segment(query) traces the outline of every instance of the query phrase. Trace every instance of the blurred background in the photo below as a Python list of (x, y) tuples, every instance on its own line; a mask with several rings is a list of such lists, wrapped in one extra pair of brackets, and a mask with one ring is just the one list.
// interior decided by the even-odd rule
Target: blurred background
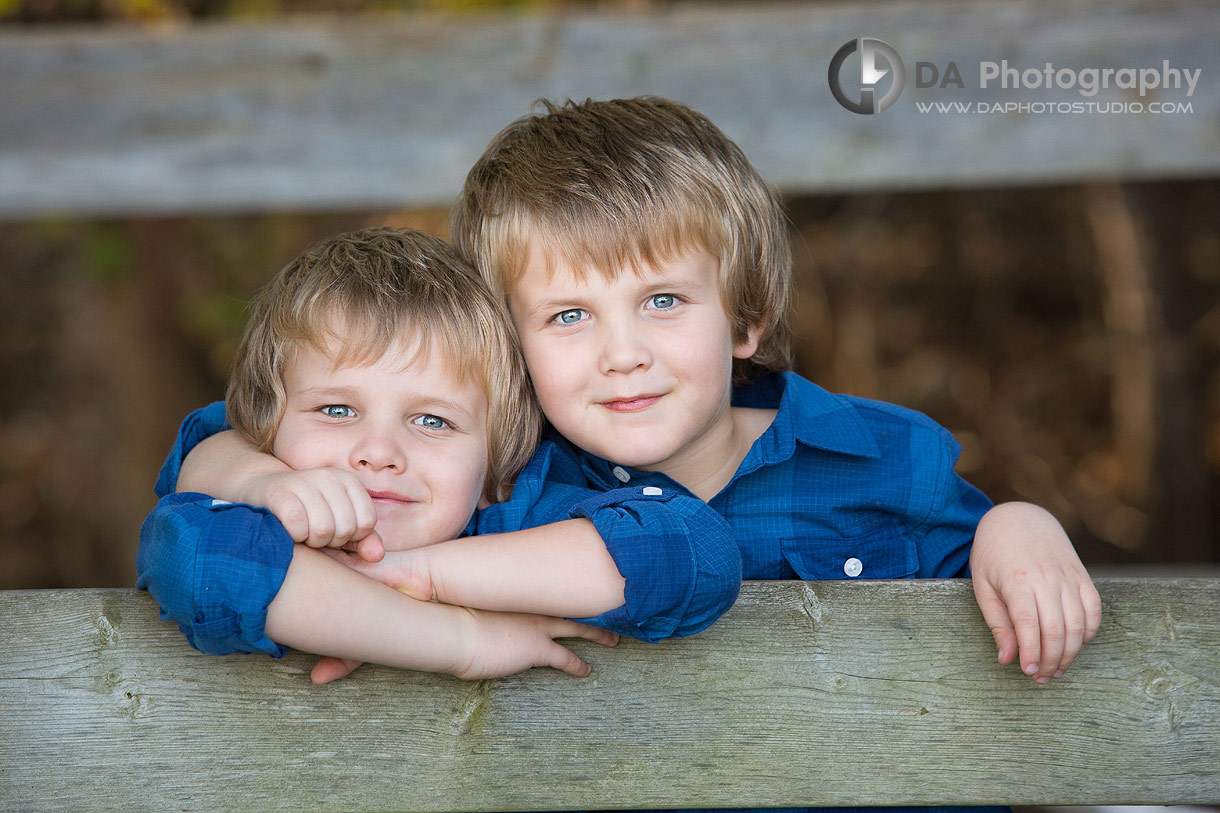
[[(1204, 72), (1190, 113), (1035, 116), (919, 112), (919, 99), (979, 100), (974, 89), (910, 87), (915, 59), (965, 66), (990, 53), (1026, 63), (1217, 66), (1212, 12), (1202, 2), (1160, 11), (1137, 4), (1084, 2), (1068, 11), (1024, 3), (914, 3), (696, 6), (651, 2), (494, 4), (353, 2), (326, 4), (223, 0), (0, 1), (0, 405), (0, 589), (131, 585), (140, 522), (154, 502), (152, 484), (182, 416), (221, 395), (247, 298), (309, 243), (343, 230), (384, 223), (446, 234), (447, 204), (487, 140), (537, 99), (657, 93), (689, 103), (719, 123), (785, 196), (796, 259), (798, 371), (831, 390), (890, 400), (923, 411), (953, 431), (964, 449), (958, 470), (996, 500), (1031, 500), (1055, 512), (1095, 573), (1119, 566), (1201, 573), (1220, 565), (1220, 71)], [(838, 45), (864, 34), (883, 38), (907, 59), (907, 97), (879, 115), (861, 116), (837, 107), (828, 90), (826, 67)], [(1141, 101), (1132, 91), (1114, 90), (1095, 100)]]

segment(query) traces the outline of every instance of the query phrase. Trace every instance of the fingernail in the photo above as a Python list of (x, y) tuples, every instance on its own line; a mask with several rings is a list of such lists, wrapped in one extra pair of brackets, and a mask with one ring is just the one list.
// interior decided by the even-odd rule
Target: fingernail
[(1033, 675), (1037, 672), (1038, 668), (1036, 664), (1031, 664), (1024, 667), (1024, 672), (1028, 675)]
[(1053, 674), (1054, 679), (1055, 678), (1060, 678), (1063, 676), (1064, 672), (1063, 670), (1056, 670)]
[(1041, 684), (1046, 684), (1049, 680), (1049, 678), (1045, 676), (1042, 676), (1035, 679), (1036, 683)]

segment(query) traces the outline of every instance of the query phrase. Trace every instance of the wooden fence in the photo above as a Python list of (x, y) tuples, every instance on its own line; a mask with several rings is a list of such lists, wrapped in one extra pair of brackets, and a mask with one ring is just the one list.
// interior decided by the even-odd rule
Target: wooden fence
[(208, 657), (192, 651), (173, 626), (159, 621), (153, 599), (133, 590), (0, 592), (0, 808), (21, 810), (318, 809), (486, 810), (954, 803), (1074, 804), (1215, 802), (1220, 796), (1220, 579), (1101, 579), (1104, 628), (1064, 678), (1043, 686), (994, 661), (993, 644), (966, 582), (751, 582), (724, 619), (699, 636), (647, 646), (626, 640), (613, 650), (577, 642), (574, 647), (595, 666), (586, 680), (539, 669), (505, 679), (474, 682), (366, 665), (347, 679), (321, 688), (308, 682), (312, 657), (296, 652), (279, 662), (260, 656)]
[[(719, 6), (683, 5), (639, 13), (535, 13), (306, 18), (272, 24), (217, 23), (162, 28), (0, 29), (0, 218), (19, 219), (59, 213), (101, 215), (376, 208), (448, 204), (491, 136), (541, 98), (660, 94), (688, 103), (720, 124), (771, 181), (790, 193), (1074, 182), (1103, 178), (1215, 177), (1220, 174), (1220, 6), (1210, 0), (1076, 0), (989, 0), (981, 2), (918, 1)], [(906, 66), (906, 86), (897, 104), (877, 115), (857, 115), (836, 104), (827, 84), (829, 63), (842, 44), (862, 37), (879, 38), (893, 46)], [(1196, 86), (1146, 91), (1114, 85), (1087, 96), (1079, 88), (981, 87), (984, 61), (1026, 70), (1153, 69), (1200, 70)], [(920, 88), (919, 61), (938, 66), (935, 85)], [(965, 87), (942, 84), (952, 61)], [(999, 103), (1042, 105), (1024, 111), (993, 108)], [(1064, 104), (1101, 106), (1073, 113)]]

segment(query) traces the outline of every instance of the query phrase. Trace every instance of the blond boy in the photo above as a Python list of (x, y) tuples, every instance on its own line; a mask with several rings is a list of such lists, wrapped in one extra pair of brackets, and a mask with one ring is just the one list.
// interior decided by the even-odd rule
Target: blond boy
[[(736, 145), (704, 117), (682, 105), (655, 97), (552, 105), (512, 124), (496, 136), (469, 174), (452, 216), (452, 238), (509, 307), (542, 408), (572, 467), (579, 468), (594, 489), (630, 484), (692, 494), (710, 503), (733, 527), (747, 579), (895, 578), (972, 576), (978, 603), (996, 639), (1001, 664), (1019, 657), (1022, 671), (1042, 684), (1063, 674), (1100, 624), (1100, 600), (1060, 524), (1039, 507), (1018, 503), (995, 506), (952, 471), (960, 449), (949, 433), (922, 415), (890, 404), (831, 394), (790, 371), (789, 312), (791, 265), (785, 219), (778, 201)], [(477, 566), (455, 559), (461, 546), (445, 545), (361, 569), (426, 596), (478, 603), (478, 596), (462, 588)], [(510, 511), (513, 500), (491, 511)]]
[[(453, 250), (437, 238), (406, 230), (370, 229), (331, 238), (297, 257), (258, 294), (238, 351), (227, 399), (231, 422), (248, 441), (293, 469), (279, 478), (289, 493), (308, 500), (312, 483), (344, 489), (354, 498), (330, 501), (337, 523), (375, 525), (378, 534), (364, 543), (381, 551), (403, 551), (458, 537), (469, 531), (476, 508), (501, 498), (534, 450), (541, 421), (504, 311)], [(163, 618), (177, 621), (194, 646), (208, 652), (253, 651), (282, 655), (286, 646), (474, 677), (504, 674), (537, 665), (550, 665), (581, 676), (589, 667), (552, 639), (572, 635), (613, 644), (613, 634), (554, 618), (475, 611), (407, 599), (304, 547), (296, 548), (279, 523), (262, 510), (194, 494), (163, 499), (144, 526), (139, 554), (140, 586), (149, 589), (161, 605)], [(384, 628), (367, 622), (392, 612), (399, 623)]]

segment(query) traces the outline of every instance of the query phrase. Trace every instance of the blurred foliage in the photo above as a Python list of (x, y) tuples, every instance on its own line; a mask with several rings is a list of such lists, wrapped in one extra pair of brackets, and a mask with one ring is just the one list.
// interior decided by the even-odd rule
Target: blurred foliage
[[(793, 321), (798, 370), (827, 388), (896, 402), (927, 413), (951, 430), (964, 447), (958, 470), (996, 500), (1025, 499), (1047, 506), (1062, 520), (1088, 564), (1220, 561), (1214, 529), (1220, 522), (1220, 182), (829, 196), (788, 200), (796, 253), (797, 310)], [(445, 236), (446, 211), (408, 211), (0, 224), (0, 244), (9, 292), (0, 303), (0, 588), (130, 584), (140, 521), (153, 502), (152, 483), (183, 414), (221, 395), (252, 292), (309, 244), (342, 231), (370, 225), (408, 226)], [(1106, 304), (1113, 288), (1101, 249), (1110, 236), (1091, 216), (1100, 202), (1114, 198), (1141, 234), (1141, 269), (1155, 285), (1143, 307), (1162, 314), (1156, 334), (1138, 335), (1114, 319)], [(1121, 444), (1122, 391), (1163, 399), (1155, 423), (1135, 427), (1136, 455)], [(1122, 357), (1134, 345), (1152, 350), (1149, 365), (1123, 367)], [(1135, 370), (1135, 388), (1116, 385)]]

